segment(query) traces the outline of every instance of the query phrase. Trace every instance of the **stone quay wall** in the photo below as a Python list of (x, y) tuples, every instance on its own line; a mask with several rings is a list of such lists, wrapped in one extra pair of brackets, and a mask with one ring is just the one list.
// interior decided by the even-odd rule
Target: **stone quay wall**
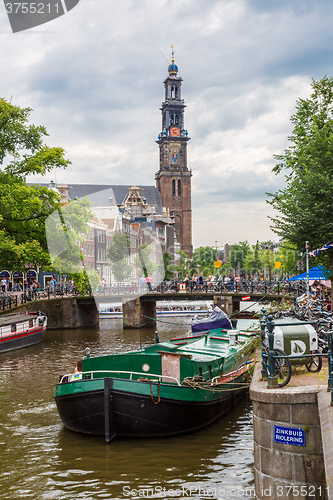
[(55, 298), (32, 301), (11, 309), (1, 312), (1, 314), (6, 314), (10, 313), (35, 311), (39, 310), (43, 312), (47, 315), (48, 319), (47, 329), (71, 329), (89, 327), (96, 327), (99, 323), (99, 313), (94, 299), (89, 297), (85, 298), (79, 297), (67, 297), (65, 298)]
[[(318, 406), (318, 394), (327, 389), (322, 386), (314, 386), (290, 387), (271, 389), (267, 389), (267, 381), (261, 381), (261, 367), (259, 362), (255, 368), (254, 374), (250, 389), (250, 397), (253, 403), (254, 447), (254, 459), (256, 500), (271, 499), (269, 500), (302, 498), (311, 499), (328, 499), (326, 488), (325, 468), (319, 411)], [(305, 447), (294, 444), (283, 444), (274, 441), (275, 425), (290, 428), (303, 429), (305, 436)]]

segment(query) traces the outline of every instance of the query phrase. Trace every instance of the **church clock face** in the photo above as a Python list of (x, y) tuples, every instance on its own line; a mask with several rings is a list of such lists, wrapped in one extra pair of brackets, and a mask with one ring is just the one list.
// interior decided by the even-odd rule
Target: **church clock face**
[(170, 132), (170, 136), (175, 137), (179, 137), (180, 135), (180, 131), (179, 127), (171, 127)]

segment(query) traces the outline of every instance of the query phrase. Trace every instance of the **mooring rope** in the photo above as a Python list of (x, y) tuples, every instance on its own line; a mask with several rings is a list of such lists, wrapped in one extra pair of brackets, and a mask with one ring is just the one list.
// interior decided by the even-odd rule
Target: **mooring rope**
[[(239, 390), (243, 388), (248, 388), (250, 385), (250, 383), (236, 382), (235, 381), (222, 383), (224, 387), (219, 387), (210, 385), (206, 382), (194, 381), (190, 378), (185, 378), (182, 383), (183, 384), (188, 386), (194, 389), (201, 389), (213, 392), (235, 391)], [(225, 387), (225, 385), (229, 385), (232, 383), (233, 387)], [(237, 385), (237, 387), (234, 386)]]

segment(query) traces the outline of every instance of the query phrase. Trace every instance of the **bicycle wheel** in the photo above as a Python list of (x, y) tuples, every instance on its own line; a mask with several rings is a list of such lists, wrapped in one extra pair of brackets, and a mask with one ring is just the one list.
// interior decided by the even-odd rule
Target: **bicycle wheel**
[(274, 360), (275, 366), (275, 370), (278, 381), (278, 386), (283, 387), (289, 383), (291, 377), (292, 371), (291, 364), (290, 360), (284, 351), (279, 349), (274, 349), (274, 354), (277, 356), (285, 356), (285, 358), (277, 358)]
[(306, 367), (308, 371), (313, 373), (318, 372), (321, 370), (322, 366), (322, 358), (321, 356), (317, 356), (315, 353), (311, 355), (311, 359), (309, 364), (306, 365)]

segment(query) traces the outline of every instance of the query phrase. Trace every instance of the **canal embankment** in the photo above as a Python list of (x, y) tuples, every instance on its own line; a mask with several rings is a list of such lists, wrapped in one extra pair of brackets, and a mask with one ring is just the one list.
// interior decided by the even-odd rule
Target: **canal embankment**
[(320, 373), (308, 373), (304, 367), (294, 368), (292, 378), (288, 386), (281, 388), (268, 388), (266, 380), (261, 380), (261, 365), (257, 362), (250, 389), (250, 396), (253, 406), (255, 487), (256, 500), (270, 499), (272, 500), (301, 498), (333, 500), (333, 407), (331, 407), (331, 393), (327, 391), (328, 368), (326, 363)]
[(93, 297), (67, 296), (68, 297), (43, 299), (26, 302), (10, 309), (0, 311), (0, 315), (11, 313), (27, 312), (39, 310), (46, 314), (48, 321), (47, 330), (60, 329), (74, 329), (92, 327), (97, 327), (99, 323), (99, 315), (96, 303)]

